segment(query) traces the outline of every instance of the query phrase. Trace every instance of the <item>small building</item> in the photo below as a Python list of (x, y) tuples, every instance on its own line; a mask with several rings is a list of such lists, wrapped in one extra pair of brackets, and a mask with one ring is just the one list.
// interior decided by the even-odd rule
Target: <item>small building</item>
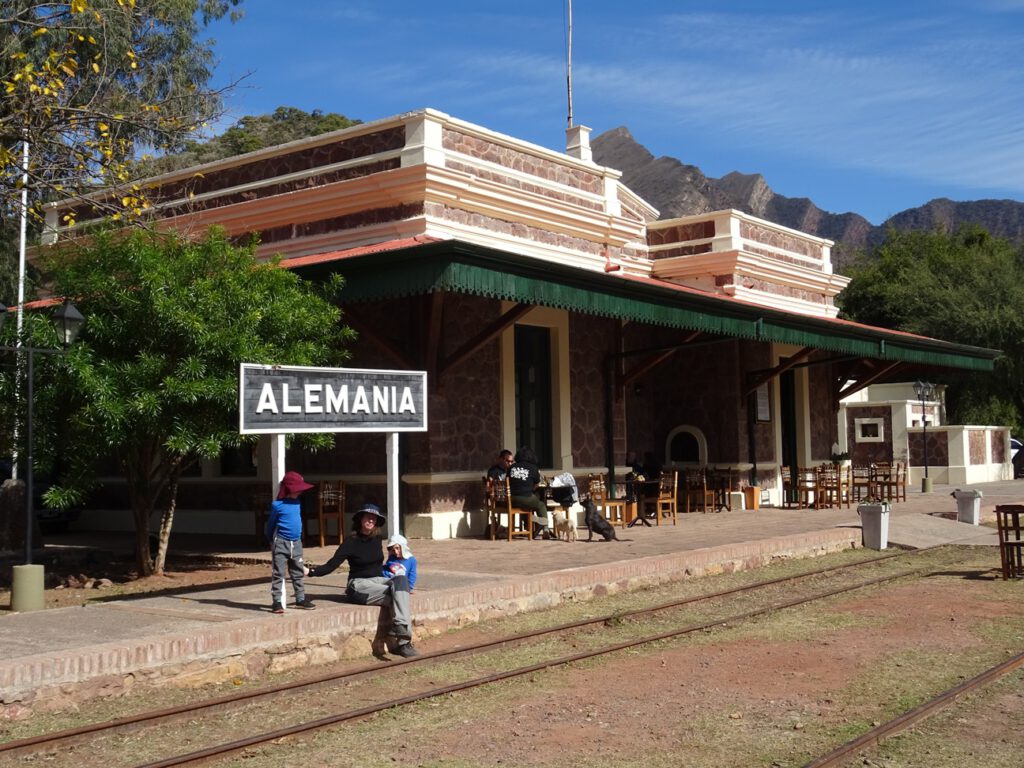
[(872, 385), (842, 400), (839, 412), (839, 446), (844, 446), (853, 464), (864, 465), (880, 462), (905, 462), (908, 467), (908, 484), (919, 487), (926, 465), (932, 482), (954, 485), (999, 481), (1013, 478), (1010, 448), (1010, 433), (1007, 427), (947, 425), (945, 414), (945, 387), (937, 385), (933, 398), (920, 400), (911, 382)]
[[(832, 272), (831, 242), (730, 209), (659, 221), (657, 211), (622, 184), (619, 171), (593, 163), (587, 127), (570, 128), (565, 152), (551, 151), (428, 108), (150, 179), (160, 226), (196, 232), (216, 223), (238, 238), (256, 232), (261, 256), (284, 255), (283, 266), (315, 281), (339, 271), (347, 281), (341, 300), (345, 322), (360, 333), (351, 355), (353, 367), (428, 371), (429, 430), (401, 437), (400, 461), (403, 528), (414, 537), (479, 535), (484, 527), (481, 477), (500, 449), (531, 445), (548, 474), (624, 473), (626, 452), (648, 453), (665, 467), (711, 466), (780, 500), (779, 467), (828, 460), (837, 435), (837, 414), (841, 400), (870, 384), (927, 376), (946, 367), (990, 371), (997, 352), (840, 320), (834, 300), (849, 280)], [(252, 531), (251, 494), (269, 488), (268, 446), (262, 443), (254, 452), (230, 453), (181, 482), (175, 530)], [(312, 479), (342, 479), (348, 483), (350, 509), (364, 499), (382, 499), (385, 480), (384, 435), (345, 435), (331, 452), (289, 454), (288, 465)], [(70, 237), (90, 219), (85, 205), (68, 202), (49, 208), (47, 242)], [(117, 478), (109, 477), (97, 512), (83, 517), (81, 526), (115, 526), (126, 503)], [(78, 209), (72, 230), (61, 224), (69, 208)]]

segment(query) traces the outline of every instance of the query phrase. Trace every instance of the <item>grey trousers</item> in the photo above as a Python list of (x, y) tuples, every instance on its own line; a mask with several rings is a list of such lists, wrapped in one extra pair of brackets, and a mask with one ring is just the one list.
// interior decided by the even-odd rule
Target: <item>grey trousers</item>
[(274, 536), (271, 546), (272, 562), (272, 574), (271, 595), (273, 604), (283, 604), (284, 581), (286, 572), (290, 577), (294, 591), (294, 598), (296, 602), (301, 602), (304, 598), (304, 579), (303, 568), (304, 564), (302, 540), (293, 541)]
[(411, 639), (410, 595), (407, 577), (403, 575), (397, 575), (391, 578), (383, 577), (356, 578), (348, 582), (347, 592), (351, 600), (360, 604), (381, 606), (382, 610), (378, 627), (378, 633), (395, 636), (400, 639)]

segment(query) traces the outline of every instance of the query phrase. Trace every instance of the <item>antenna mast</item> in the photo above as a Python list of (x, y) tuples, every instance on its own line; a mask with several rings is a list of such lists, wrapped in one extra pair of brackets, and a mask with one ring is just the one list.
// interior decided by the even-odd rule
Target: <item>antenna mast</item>
[(568, 129), (573, 127), (572, 77), (572, 0), (567, 0), (568, 6), (567, 37), (567, 85), (568, 107)]

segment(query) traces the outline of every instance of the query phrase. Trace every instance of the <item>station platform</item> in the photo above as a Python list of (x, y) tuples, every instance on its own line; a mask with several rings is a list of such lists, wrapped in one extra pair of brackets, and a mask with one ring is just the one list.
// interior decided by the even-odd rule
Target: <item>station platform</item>
[[(146, 685), (196, 686), (346, 659), (369, 659), (379, 608), (344, 603), (345, 568), (327, 577), (306, 580), (306, 592), (318, 604), (315, 611), (287, 610), (284, 616), (269, 612), (269, 552), (252, 549), (178, 548), (172, 535), (173, 554), (268, 563), (266, 579), (231, 582), (177, 592), (112, 599), (80, 607), (0, 615), (0, 717), (16, 717)], [(486, 619), (692, 577), (756, 568), (779, 559), (812, 557), (861, 545), (861, 529), (856, 507), (820, 510), (765, 508), (679, 515), (679, 524), (617, 529), (619, 541), (587, 540), (584, 528), (579, 541), (412, 540), (410, 544), (419, 563), (419, 580), (412, 601), (416, 642), (429, 650), (429, 636)], [(893, 505), (889, 530), (889, 545), (916, 548), (952, 543), (996, 547), (995, 528), (955, 522), (957, 504), (948, 487), (936, 486), (931, 494), (910, 492), (906, 501)], [(971, 485), (982, 493), (982, 522), (998, 504), (1024, 502), (1024, 480)], [(321, 564), (334, 552), (332, 547), (306, 547), (306, 560)], [(99, 546), (85, 535), (63, 546)], [(998, 568), (998, 554), (993, 551), (993, 568)]]

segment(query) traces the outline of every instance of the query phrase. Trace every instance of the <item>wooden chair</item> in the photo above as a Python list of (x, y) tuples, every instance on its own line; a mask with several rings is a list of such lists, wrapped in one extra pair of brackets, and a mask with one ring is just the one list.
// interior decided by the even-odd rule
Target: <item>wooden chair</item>
[(895, 501), (906, 501), (908, 469), (907, 462), (897, 462), (893, 491)]
[(338, 532), (337, 536), (339, 546), (345, 539), (344, 525), (345, 521), (344, 516), (346, 489), (344, 481), (322, 481), (320, 485), (318, 497), (317, 512), (319, 539), (320, 547), (326, 546), (327, 538), (327, 523), (332, 520), (336, 522)]
[(617, 524), (624, 528), (627, 522), (627, 505), (631, 502), (624, 498), (611, 498), (603, 475), (592, 474), (588, 475), (588, 493), (600, 513), (613, 525)]
[(873, 481), (875, 493), (877, 497), (883, 500), (889, 501), (893, 501), (893, 493), (895, 486), (895, 468), (891, 462), (877, 462), (873, 465), (874, 469), (874, 477)]
[(498, 481), (485, 476), (483, 480), (490, 527), (490, 539), (495, 541), (501, 522), (501, 515), (505, 516), (507, 535), (507, 539), (510, 543), (514, 538), (525, 538), (532, 541), (534, 531), (533, 524), (533, 511), (514, 508), (511, 500), (508, 479)]
[(663, 471), (659, 479), (657, 496), (648, 497), (643, 500), (644, 514), (648, 515), (649, 508), (659, 526), (663, 516), (671, 518), (673, 525), (677, 525), (677, 493), (678, 471)]
[(685, 511), (689, 514), (692, 502), (694, 509), (699, 508), (704, 512), (710, 507), (715, 510), (715, 490), (708, 487), (706, 471), (702, 468), (698, 469), (688, 469), (684, 471), (685, 493)]
[(844, 504), (847, 508), (851, 508), (852, 496), (852, 467), (848, 464), (838, 466), (837, 506)]
[(1012, 505), (997, 505), (995, 509), (1001, 562), (1002, 576), (1004, 580), (1024, 577), (1024, 505), (1016, 504)]
[(832, 464), (824, 464), (815, 468), (817, 479), (818, 494), (816, 498), (816, 508), (822, 508), (838, 506), (839, 468)]
[(790, 507), (795, 506), (797, 502), (797, 498), (795, 482), (795, 477), (790, 466), (785, 465), (780, 467), (780, 474), (782, 493), (782, 497), (781, 501), (783, 507)]
[(840, 464), (829, 464), (818, 467), (818, 483), (822, 496), (822, 505), (830, 507), (841, 507), (845, 504), (848, 509), (851, 505), (851, 467)]
[(874, 480), (874, 468), (870, 465), (854, 465), (851, 471), (851, 493), (854, 501), (859, 501), (863, 499), (872, 498), (875, 496)]
[(796, 501), (797, 507), (801, 509), (814, 507), (816, 509), (822, 508), (823, 496), (819, 483), (819, 474), (817, 468), (797, 468), (795, 483)]

